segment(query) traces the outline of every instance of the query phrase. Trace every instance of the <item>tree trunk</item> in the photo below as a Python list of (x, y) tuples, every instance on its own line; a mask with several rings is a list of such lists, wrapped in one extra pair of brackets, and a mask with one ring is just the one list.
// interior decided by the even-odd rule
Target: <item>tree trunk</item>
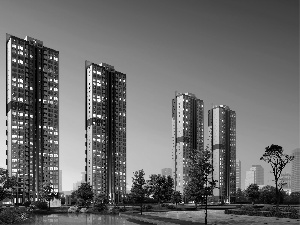
[(141, 204), (141, 216), (142, 214), (142, 202)]
[(207, 203), (208, 197), (206, 194), (205, 199), (205, 224), (207, 224)]
[(50, 200), (47, 202), (49, 203), (48, 206), (48, 211), (50, 211)]
[(278, 213), (279, 204), (279, 200), (278, 185), (278, 181), (279, 180), (275, 179), (276, 193), (276, 210)]

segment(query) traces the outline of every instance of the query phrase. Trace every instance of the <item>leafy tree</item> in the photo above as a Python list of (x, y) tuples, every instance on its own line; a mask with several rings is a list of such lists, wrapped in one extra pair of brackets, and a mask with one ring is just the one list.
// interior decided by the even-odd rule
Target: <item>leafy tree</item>
[(115, 198), (114, 202), (116, 206), (120, 203), (124, 202), (123, 201), (122, 192), (120, 191), (116, 191), (115, 194)]
[(300, 192), (292, 192), (289, 196), (285, 196), (286, 198), (286, 202), (288, 202), (290, 204), (299, 204), (300, 202)]
[(177, 204), (182, 202), (182, 194), (178, 191), (174, 191), (172, 194), (171, 198), (171, 202), (175, 204), (176, 204), (176, 208), (177, 208)]
[(60, 198), (60, 194), (53, 191), (53, 184), (50, 182), (45, 182), (42, 184), (42, 188), (39, 194), (40, 198), (40, 200), (45, 201), (49, 202), (48, 203), (48, 211), (50, 208), (50, 201), (54, 199), (55, 198)]
[(193, 149), (191, 150), (190, 159), (189, 180), (187, 184), (184, 189), (185, 196), (195, 201), (196, 209), (197, 207), (197, 203), (201, 202), (205, 202), (205, 224), (207, 224), (207, 210), (208, 196), (212, 195), (214, 187), (215, 189), (217, 180), (213, 180), (211, 177), (213, 170), (213, 166), (211, 162), (211, 151), (207, 145), (204, 151), (200, 151)]
[(260, 203), (269, 204), (277, 203), (276, 202), (276, 191), (275, 187), (268, 185), (266, 186), (265, 186), (260, 190), (260, 194), (259, 199)]
[(77, 190), (73, 190), (75, 191), (72, 191), (71, 196), (71, 203), (74, 203), (74, 205), (77, 201)]
[(13, 177), (9, 177), (6, 170), (2, 168), (0, 168), (0, 201), (4, 200), (6, 198), (12, 198), (13, 196), (13, 191), (18, 184), (16, 179), (13, 175)]
[(257, 184), (250, 184), (245, 191), (245, 193), (247, 197), (252, 203), (253, 205), (256, 199), (257, 200), (259, 199), (260, 191), (259, 193), (259, 188)]
[(133, 204), (134, 202), (133, 195), (130, 193), (129, 193), (125, 194), (125, 195), (122, 200), (123, 200), (123, 204), (125, 205), (126, 204)]
[(235, 194), (236, 200), (236, 202), (246, 202), (247, 201), (244, 191), (243, 191), (239, 188), (238, 188)]
[(150, 180), (147, 181), (147, 186), (149, 187), (149, 191), (152, 195), (153, 193), (153, 198), (159, 203), (165, 202), (166, 201), (170, 201), (171, 199), (172, 194), (174, 190), (173, 191), (174, 182), (172, 177), (171, 176), (165, 177), (167, 176), (161, 176), (160, 174), (158, 175), (152, 175), (150, 176)]
[(276, 193), (276, 209), (278, 212), (278, 208), (280, 199), (280, 189), (278, 185), (278, 184), (282, 171), (286, 165), (294, 159), (294, 156), (290, 156), (286, 154), (283, 153), (283, 149), (281, 146), (275, 145), (272, 144), (271, 146), (267, 146), (263, 155), (260, 159), (270, 164), (272, 168), (273, 176), (274, 174)]
[(80, 185), (78, 189), (74, 194), (75, 195), (76, 193), (77, 202), (80, 202), (83, 206), (88, 207), (91, 203), (94, 197), (94, 192), (93, 194), (92, 186), (88, 183), (81, 183), (81, 187)]
[(145, 199), (149, 194), (149, 188), (146, 184), (144, 177), (145, 174), (143, 170), (144, 169), (134, 172), (134, 177), (132, 177), (133, 182), (131, 190), (131, 193), (133, 198), (136, 202), (140, 203), (141, 214), (142, 216), (142, 211), (143, 203), (145, 200)]
[(99, 211), (105, 210), (107, 205), (109, 202), (109, 200), (105, 194), (100, 194), (96, 196), (94, 200), (94, 208)]

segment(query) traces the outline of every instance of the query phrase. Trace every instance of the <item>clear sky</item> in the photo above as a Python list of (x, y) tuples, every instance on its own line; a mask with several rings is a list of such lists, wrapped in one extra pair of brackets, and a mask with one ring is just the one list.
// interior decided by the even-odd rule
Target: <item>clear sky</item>
[(5, 167), (6, 151), (5, 76), (5, 37), (7, 33), (23, 38), (27, 35), (43, 41), (45, 46), (58, 50), (60, 54), (60, 166), (63, 176), (63, 190), (72, 190), (72, 184), (81, 179), (81, 174), (85, 165), (85, 153), (84, 61), (88, 60), (97, 63), (104, 62), (114, 66), (116, 70), (127, 74), (127, 182), (131, 185), (133, 171), (144, 168), (147, 177), (154, 173), (160, 173), (162, 168), (171, 167), (171, 101), (176, 92), (191, 92), (204, 101), (205, 113), (205, 140), (207, 136), (207, 113), (212, 103), (228, 105), (237, 115), (237, 156), (242, 162), (242, 187), (244, 187), (245, 172), (254, 164), (261, 164), (265, 169), (265, 181), (271, 180), (270, 167), (259, 159), (266, 147), (272, 144), (281, 145), (287, 153), (299, 146), (299, 0), (272, 0), (158, 1), (92, 1), (24, 0), (20, 1), (0, 0), (0, 6), (0, 72), (1, 76), (0, 87), (0, 166)]

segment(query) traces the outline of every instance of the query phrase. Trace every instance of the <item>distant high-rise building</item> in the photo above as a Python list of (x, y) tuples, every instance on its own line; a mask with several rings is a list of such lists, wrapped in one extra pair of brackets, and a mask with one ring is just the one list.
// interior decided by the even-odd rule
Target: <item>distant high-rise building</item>
[(300, 192), (300, 148), (296, 148), (298, 149), (293, 150), (292, 154), (294, 157), (294, 159), (292, 161), (292, 168), (291, 185), (291, 192)]
[(291, 174), (289, 173), (282, 173), (280, 177), (280, 181), (284, 183), (283, 187), (282, 185), (283, 190), (284, 190), (288, 192), (292, 191), (291, 190)]
[(241, 189), (241, 161), (237, 159), (236, 160), (236, 189), (239, 189), (237, 188)]
[(86, 172), (81, 172), (81, 182), (85, 182)]
[(245, 189), (251, 184), (264, 185), (264, 170), (262, 166), (260, 165), (252, 165), (252, 166), (249, 171), (246, 171), (245, 185)]
[(172, 169), (170, 168), (163, 168), (161, 171), (161, 175), (163, 176), (167, 176), (165, 177), (170, 176), (172, 177)]
[(253, 170), (248, 170), (250, 171), (246, 171), (245, 182), (245, 189), (247, 189), (247, 187), (251, 184), (255, 184), (255, 171)]
[(218, 180), (217, 186), (218, 188), (214, 189), (213, 194), (214, 198), (219, 201), (229, 202), (233, 202), (235, 201), (233, 196), (236, 191), (236, 113), (227, 106), (223, 105), (215, 106), (210, 110), (208, 112), (208, 141), (209, 145), (212, 150), (212, 162), (214, 170), (213, 173), (213, 179)]
[(59, 83), (59, 52), (44, 46), (42, 41), (27, 36), (23, 39), (7, 34), (6, 37), (6, 87), (7, 85), (6, 98), (7, 128), (7, 167), (9, 176), (13, 176), (17, 177), (18, 185), (14, 192), (16, 201), (18, 203), (33, 199), (38, 199), (43, 182), (52, 182), (55, 193), (59, 191)]
[(85, 169), (86, 173), (86, 182), (91, 184), (95, 193), (101, 193), (106, 194), (109, 199), (113, 202), (117, 202), (126, 194), (126, 75), (115, 70), (114, 67), (104, 63), (97, 64), (85, 61), (86, 89), (86, 165)]
[(78, 190), (79, 186), (80, 187), (83, 182), (81, 181), (76, 181), (78, 182), (73, 183), (73, 191)]
[(74, 183), (73, 184), (73, 190), (77, 190), (81, 185), (81, 184), (86, 182), (85, 177), (86, 179), (86, 172), (81, 172), (81, 180)]
[(176, 91), (175, 97), (172, 101), (172, 140), (173, 144), (172, 153), (173, 165), (172, 169), (174, 182), (175, 190), (183, 193), (184, 187), (187, 183), (189, 179), (189, 159), (191, 150), (195, 149), (199, 151), (203, 150), (204, 146), (204, 133), (203, 129), (204, 119), (204, 104), (202, 100), (196, 98), (194, 94), (188, 93), (177, 93)]

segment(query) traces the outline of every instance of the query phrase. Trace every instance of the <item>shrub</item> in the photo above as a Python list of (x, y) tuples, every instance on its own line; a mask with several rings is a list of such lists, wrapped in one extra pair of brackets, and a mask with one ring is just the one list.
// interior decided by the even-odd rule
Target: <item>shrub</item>
[(298, 213), (298, 210), (296, 208), (289, 206), (287, 207), (281, 208), (280, 211), (285, 212)]
[(96, 196), (94, 200), (94, 210), (99, 211), (99, 212), (107, 209), (107, 205), (109, 202), (106, 196), (107, 195), (101, 194), (100, 194)]
[(241, 209), (241, 210), (246, 211), (254, 211), (255, 209), (253, 206), (249, 205), (244, 205), (246, 206), (242, 206)]
[(0, 213), (0, 223), (7, 223), (7, 224), (19, 222), (27, 220), (29, 217), (29, 213), (25, 210), (27, 209), (21, 208), (9, 208), (2, 210)]
[(107, 209), (107, 208), (106, 204), (98, 203), (100, 204), (95, 204), (94, 206), (94, 210), (98, 211), (99, 212)]
[(37, 208), (43, 210), (48, 209), (48, 205), (47, 202), (41, 201), (37, 201), (33, 203)]
[(121, 209), (117, 206), (116, 206), (112, 208), (110, 212), (110, 213), (114, 214), (118, 214), (120, 210)]
[(177, 208), (173, 205), (168, 205), (167, 208), (170, 209), (175, 209)]
[(299, 213), (297, 209), (293, 207), (286, 207), (282, 208), (277, 212), (275, 208), (271, 206), (265, 206), (260, 210), (256, 210), (251, 207), (247, 206), (244, 206), (240, 209), (227, 209), (225, 210), (225, 214), (245, 215), (254, 216), (274, 217), (285, 218), (298, 219), (300, 218)]
[(162, 203), (161, 206), (162, 207), (168, 207), (170, 205), (166, 203)]
[(142, 209), (144, 210), (142, 211), (147, 211), (153, 208), (153, 206), (151, 205), (143, 205)]
[(273, 206), (265, 206), (259, 210), (264, 211), (271, 211), (272, 212), (276, 210)]
[(300, 218), (298, 210), (294, 207), (292, 207), (288, 206), (288, 207), (281, 208), (280, 211), (283, 212), (287, 212), (291, 214), (288, 214), (288, 217), (294, 219), (298, 219)]
[(132, 207), (132, 210), (135, 210), (140, 211), (140, 207)]
[(123, 207), (119, 209), (120, 212), (124, 212), (128, 210), (124, 207)]
[(22, 204), (26, 207), (29, 207), (31, 205), (31, 201), (26, 201)]

